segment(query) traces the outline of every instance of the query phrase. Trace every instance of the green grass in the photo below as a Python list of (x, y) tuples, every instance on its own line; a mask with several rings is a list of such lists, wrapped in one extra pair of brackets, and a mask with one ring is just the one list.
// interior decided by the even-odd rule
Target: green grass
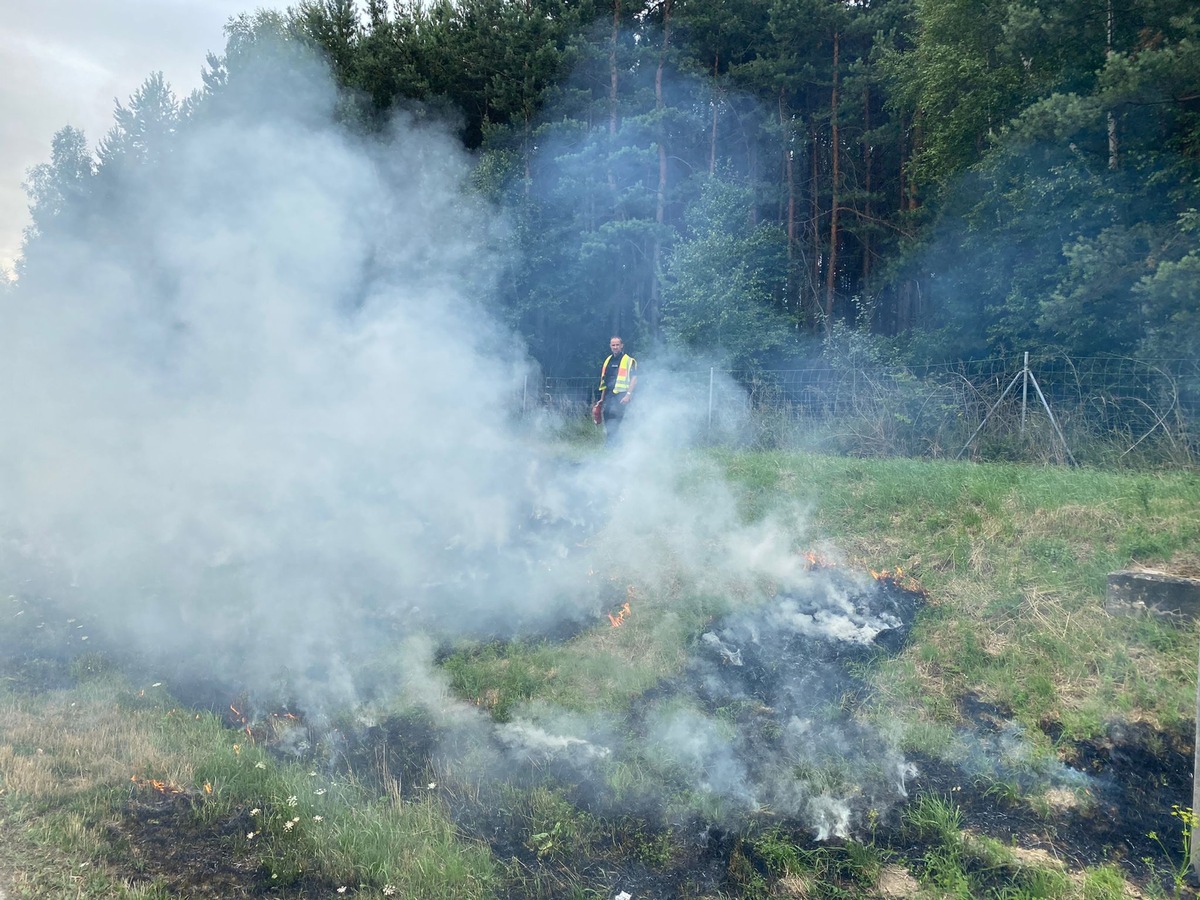
[(878, 568), (901, 567), (920, 578), (932, 601), (913, 634), (914, 651), (882, 665), (876, 680), (890, 709), (896, 700), (917, 707), (920, 717), (942, 719), (953, 711), (942, 699), (973, 691), (1008, 707), (1030, 726), (1050, 718), (1061, 723), (1068, 739), (1093, 736), (1115, 712), (1177, 728), (1194, 714), (1194, 665), (1185, 648), (1196, 646), (1197, 631), (1148, 620), (1113, 619), (1102, 608), (1109, 573), (1134, 565), (1168, 565), (1200, 573), (1200, 476), (1193, 472), (1119, 473), (1065, 468), (900, 460), (860, 460), (780, 453), (722, 454), (725, 471), (742, 487), (742, 513), (751, 520), (781, 505), (811, 509), (810, 533), (842, 549), (851, 565)]
[(508, 721), (516, 711), (535, 700), (569, 711), (621, 710), (663, 679), (679, 673), (686, 660), (686, 648), (702, 625), (728, 608), (728, 600), (711, 596), (648, 595), (630, 592), (632, 612), (614, 629), (607, 618), (598, 616), (596, 627), (562, 644), (517, 641), (506, 644), (463, 642), (442, 662), (455, 694), (487, 710), (495, 721)]
[[(1024, 727), (1029, 755), (1013, 762), (1012, 771), (1054, 760), (1063, 745), (1101, 735), (1113, 720), (1146, 721), (1173, 731), (1187, 730), (1195, 713), (1197, 627), (1108, 616), (1103, 605), (1108, 572), (1140, 564), (1200, 574), (1200, 476), (1190, 472), (1130, 473), (1017, 465), (846, 459), (796, 453), (715, 451), (694, 454), (679, 478), (679, 489), (700, 494), (715, 470), (729, 479), (743, 523), (781, 523), (793, 553), (813, 549), (855, 569), (902, 569), (918, 579), (927, 596), (907, 647), (895, 657), (882, 656), (855, 671), (874, 687), (866, 714), (903, 749), (954, 760), (961, 699), (968, 694), (1006, 710)], [(222, 848), (278, 886), (313, 878), (330, 891), (346, 885), (363, 897), (599, 896), (596, 886), (570, 867), (585, 858), (601, 869), (629, 859), (663, 869), (687, 859), (688, 839), (677, 824), (722, 816), (722, 798), (704, 793), (670, 748), (633, 741), (596, 766), (614, 805), (663, 790), (664, 828), (591, 814), (551, 782), (513, 786), (479, 785), (465, 771), (431, 773), (437, 788), (403, 798), (383, 771), (330, 774), (283, 762), (216, 717), (179, 708), (161, 687), (128, 684), (110, 660), (95, 654), (79, 658), (65, 671), (31, 662), (0, 687), (0, 825), (21, 853), (0, 863), (14, 873), (8, 897), (151, 898), (169, 896), (162, 882), (127, 883), (128, 853), (113, 831), (153, 778), (191, 797), (190, 826), (199, 834), (224, 834)], [(440, 664), (449, 692), (482, 708), (493, 721), (598, 715), (618, 724), (634, 711), (661, 718), (686, 709), (687, 701), (645, 694), (682, 671), (696, 637), (714, 618), (770, 595), (771, 583), (700, 585), (681, 571), (665, 538), (654, 579), (610, 572), (616, 594), (630, 600), (630, 613), (616, 629), (600, 614), (595, 625), (567, 642), (461, 643)], [(788, 883), (814, 897), (859, 896), (894, 866), (914, 872), (926, 896), (1115, 899), (1128, 887), (1120, 870), (1110, 866), (1079, 871), (1071, 881), (1058, 866), (1016, 859), (1009, 847), (964, 832), (961, 813), (947, 798), (922, 796), (908, 803), (903, 825), (929, 847), (920, 859), (896, 860), (871, 840), (804, 848), (782, 829), (748, 827), (730, 860), (732, 897), (781, 896)], [(494, 818), (529, 862), (502, 859), (454, 823), (465, 812)], [(1027, 801), (1016, 777), (996, 777), (985, 786), (1001, 802)], [(33, 686), (44, 674), (73, 681), (70, 689), (38, 693)], [(8, 625), (18, 639), (38, 639), (31, 616)], [(713, 728), (737, 728), (737, 709), (713, 717)], [(591, 443), (577, 443), (571, 453), (596, 453)], [(818, 775), (838, 786), (833, 766)], [(1040, 726), (1054, 722), (1053, 741)]]
[(129, 886), (108, 871), (108, 861), (123, 850), (109, 825), (121, 821), (134, 795), (153, 803), (159, 795), (148, 782), (159, 781), (171, 793), (192, 798), (185, 826), (201, 833), (235, 819), (246, 826), (219, 851), (246, 860), (279, 890), (313, 876), (328, 885), (353, 886), (375, 896), (467, 898), (491, 896), (500, 871), (486, 847), (459, 834), (443, 801), (435, 794), (402, 804), (396, 796), (378, 796), (351, 777), (329, 778), (300, 765), (284, 765), (212, 716), (179, 709), (161, 689), (152, 699), (108, 673), (68, 691), (38, 696), (0, 695), (0, 801), (5, 825), (17, 825), (26, 842), (49, 861), (43, 870), (21, 862), (21, 889), (29, 896), (61, 896), (62, 870), (86, 870), (71, 896), (125, 898), (169, 897), (158, 886)]

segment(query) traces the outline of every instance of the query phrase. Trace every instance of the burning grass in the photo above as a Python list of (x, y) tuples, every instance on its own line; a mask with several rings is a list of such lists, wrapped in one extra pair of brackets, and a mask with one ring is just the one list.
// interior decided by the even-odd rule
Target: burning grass
[[(745, 520), (795, 521), (786, 510), (809, 509), (825, 545), (840, 548), (839, 566), (811, 559), (820, 576), (803, 593), (763, 583), (724, 586), (683, 576), (643, 583), (634, 573), (610, 572), (591, 626), (446, 643), (437, 651), (404, 643), (365, 662), (396, 695), (374, 694), (362, 708), (312, 716), (210, 686), (155, 684), (99, 648), (90, 623), (65, 620), (45, 601), (15, 595), (0, 641), (5, 688), (0, 703), (0, 847), (22, 849), (6, 863), (9, 897), (330, 896), (391, 897), (689, 897), (979, 896), (1089, 898), (1172, 895), (1179, 830), (1171, 805), (1188, 802), (1197, 632), (1147, 620), (1115, 620), (1103, 612), (1104, 575), (1131, 562), (1194, 566), (1200, 528), (1200, 482), (1191, 474), (1158, 476), (766, 454), (721, 454)], [(424, 654), (434, 666), (417, 685), (403, 659)], [(796, 532), (797, 559), (812, 534)]]

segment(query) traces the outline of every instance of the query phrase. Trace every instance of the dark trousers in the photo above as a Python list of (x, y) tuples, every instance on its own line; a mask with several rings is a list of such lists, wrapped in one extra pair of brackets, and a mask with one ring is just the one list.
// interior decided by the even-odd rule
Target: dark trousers
[(614, 394), (610, 395), (606, 393), (603, 408), (606, 444), (614, 444), (617, 440), (628, 405), (621, 403), (622, 394)]

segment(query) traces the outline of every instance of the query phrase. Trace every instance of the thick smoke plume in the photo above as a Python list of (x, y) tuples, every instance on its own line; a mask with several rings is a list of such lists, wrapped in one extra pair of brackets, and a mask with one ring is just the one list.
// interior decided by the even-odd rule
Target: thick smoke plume
[[(645, 413), (630, 423), (625, 447), (579, 467), (547, 457), (512, 410), (528, 365), (522, 345), (488, 310), (505, 220), (466, 188), (471, 163), (447, 127), (400, 115), (381, 138), (354, 137), (336, 123), (337, 91), (316, 63), (297, 74), (293, 58), (293, 82), (230, 95), (180, 128), (168, 157), (145, 163), (99, 213), (44, 241), (15, 298), (0, 308), (0, 417), (9, 433), (0, 447), (0, 521), (6, 575), (103, 628), (116, 645), (176, 667), (176, 677), (212, 680), (328, 713), (390, 690), (408, 692), (471, 728), (485, 727), (476, 711), (455, 706), (432, 664), (434, 641), (450, 635), (539, 633), (561, 622), (603, 622), (597, 572), (616, 566), (650, 590), (686, 578), (690, 590), (717, 591), (756, 579), (799, 590), (814, 584), (795, 548), (802, 518), (741, 526), (734, 495), (714, 472), (703, 478), (694, 459), (681, 486), (681, 460), (701, 419), (666, 366), (643, 365)], [(645, 725), (646, 740), (676, 748), (674, 765), (704, 769), (707, 788), (747, 807), (766, 801), (814, 819), (824, 833), (844, 833), (844, 813), (829, 794), (786, 799), (763, 780), (761, 764), (740, 755), (755, 748), (714, 732), (711, 720), (680, 711)], [(565, 752), (593, 766), (609, 758), (613, 727), (559, 718), (550, 726), (520, 721), (496, 732), (496, 746), (514, 760)], [(874, 628), (834, 597), (828, 608), (791, 609), (814, 630)], [(735, 630), (704, 637), (725, 665), (754, 642)], [(387, 686), (365, 662), (386, 645), (407, 661)], [(783, 739), (794, 765), (807, 732), (802, 713), (791, 711)], [(887, 750), (874, 765), (902, 790), (903, 763)], [(609, 336), (596, 335), (597, 359)]]
[(116, 633), (219, 665), (230, 677), (260, 682), (285, 670), (300, 678), (318, 661), (325, 672), (364, 650), (371, 615), (420, 606), (454, 573), (454, 605), (440, 614), (452, 620), (483, 604), (545, 605), (553, 578), (527, 579), (518, 558), (490, 568), (488, 584), (472, 577), (478, 563), (514, 543), (536, 500), (535, 459), (506, 418), (506, 403), (526, 366), (522, 349), (484, 314), (498, 218), (464, 188), (469, 162), (448, 131), (400, 118), (381, 140), (356, 139), (334, 124), (335, 89), (315, 66), (304, 81), (303, 103), (258, 103), (253, 115), (196, 116), (176, 137), (170, 158), (141, 169), (106, 209), (104, 227), (62, 237), (51, 248), (55, 272), (31, 272), (27, 289), (3, 310), (3, 415), (11, 434), (0, 450), (0, 492), (8, 535)]

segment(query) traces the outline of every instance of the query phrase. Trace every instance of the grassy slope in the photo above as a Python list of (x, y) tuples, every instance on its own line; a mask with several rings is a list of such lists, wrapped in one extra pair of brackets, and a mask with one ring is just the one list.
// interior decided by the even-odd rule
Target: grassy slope
[[(1102, 610), (1107, 572), (1142, 563), (1200, 575), (1200, 477), (1189, 473), (1137, 474), (900, 460), (870, 461), (788, 454), (721, 453), (716, 459), (738, 487), (747, 521), (799, 506), (810, 510), (810, 528), (795, 534), (796, 550), (819, 545), (857, 567), (903, 569), (917, 575), (931, 597), (905, 652), (869, 673), (879, 690), (879, 707), (908, 724), (912, 742), (955, 720), (957, 699), (968, 691), (1003, 706), (1027, 724), (1060, 721), (1066, 739), (1098, 734), (1111, 719), (1138, 719), (1177, 729), (1194, 714), (1197, 630), (1109, 616)], [(383, 896), (390, 885), (406, 896), (487, 896), (509, 876), (475, 842), (456, 837), (446, 811), (434, 800), (414, 804), (364, 796), (353, 782), (316, 789), (307, 770), (278, 764), (212, 719), (181, 716), (168, 699), (144, 695), (110, 675), (78, 672), (78, 687), (46, 695), (0, 694), (0, 844), (25, 848), (6, 886), (10, 896), (172, 897), (160, 879), (125, 886), (105, 872), (128, 851), (111, 838), (131, 795), (131, 775), (174, 782), (200, 803), (204, 819), (225, 825), (223, 852), (250, 860), (261, 878), (319, 878), (320, 886), (364, 885), (361, 896)], [(635, 613), (619, 630), (601, 626), (563, 645), (540, 644), (464, 650), (446, 663), (457, 691), (504, 717), (521, 704), (535, 714), (539, 703), (576, 709), (621, 708), (683, 664), (686, 646), (703, 622), (727, 608), (728, 597), (636, 596)], [(555, 808), (546, 827), (565, 825), (572, 814)]]
[(1057, 719), (1068, 738), (1094, 736), (1109, 719), (1146, 719), (1169, 729), (1194, 716), (1197, 635), (1194, 627), (1177, 628), (1153, 621), (1110, 617), (1103, 609), (1108, 573), (1137, 565), (1160, 567), (1182, 574), (1200, 575), (1200, 478), (1194, 473), (1132, 474), (1004, 464), (985, 465), (903, 460), (874, 461), (781, 454), (725, 456), (726, 470), (744, 487), (747, 516), (759, 515), (780, 502), (813, 501), (813, 532), (842, 550), (850, 564), (873, 568), (902, 567), (919, 579), (932, 598), (905, 654), (879, 671), (876, 683), (889, 691), (882, 699), (894, 708), (898, 700), (937, 720), (952, 716), (952, 701), (969, 690), (1006, 707), (1028, 724)]

